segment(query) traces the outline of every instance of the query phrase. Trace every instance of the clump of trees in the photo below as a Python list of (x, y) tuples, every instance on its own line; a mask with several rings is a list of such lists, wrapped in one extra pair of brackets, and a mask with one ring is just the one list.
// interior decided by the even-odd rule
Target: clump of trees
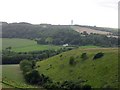
[(32, 61), (26, 60), (24, 60), (20, 62), (20, 68), (23, 72), (24, 73), (31, 71), (33, 69), (32, 65), (33, 67), (33, 65)]
[(31, 84), (37, 84), (39, 82), (40, 76), (38, 71), (33, 69), (34, 70), (31, 70), (25, 73), (24, 76), (24, 77), (26, 81), (27, 82)]
[(39, 73), (35, 68), (35, 62), (34, 61), (24, 60), (20, 62), (20, 68), (23, 72), (24, 77), (27, 83), (34, 84), (40, 84), (41, 85), (47, 82), (48, 80), (49, 82), (49, 78), (48, 77), (43, 75), (44, 74), (39, 74)]
[(104, 53), (100, 52), (96, 54), (95, 54), (93, 58), (93, 60), (100, 58), (104, 56)]

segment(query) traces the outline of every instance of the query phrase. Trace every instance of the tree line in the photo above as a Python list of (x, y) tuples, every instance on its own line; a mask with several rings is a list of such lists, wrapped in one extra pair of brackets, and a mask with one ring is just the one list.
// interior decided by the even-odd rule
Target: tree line
[(19, 64), (21, 60), (25, 60), (23, 59), (30, 60), (43, 60), (50, 57), (57, 55), (60, 53), (70, 50), (74, 49), (72, 48), (61, 48), (57, 50), (48, 50), (38, 51), (24, 52), (16, 52), (6, 49), (2, 51), (2, 64)]

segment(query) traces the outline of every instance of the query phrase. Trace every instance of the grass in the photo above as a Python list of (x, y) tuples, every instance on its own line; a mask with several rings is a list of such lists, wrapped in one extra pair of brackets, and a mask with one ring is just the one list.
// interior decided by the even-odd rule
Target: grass
[(42, 50), (53, 49), (57, 49), (61, 47), (62, 46), (48, 45), (38, 45), (36, 41), (27, 39), (23, 39), (13, 38), (9, 39), (11, 38), (2, 38), (2, 49), (4, 49), (8, 47), (12, 47), (12, 50), (18, 52), (26, 52), (38, 50)]
[[(45, 75), (50, 77), (53, 81), (57, 81), (61, 82), (66, 80), (79, 81), (85, 81), (87, 82), (82, 82), (82, 84), (88, 84), (92, 86), (94, 88), (107, 87), (111, 86), (109, 87), (117, 88), (118, 86), (118, 49), (116, 48), (81, 48), (74, 50), (62, 53), (62, 54), (52, 57), (46, 60), (37, 62), (37, 66), (39, 65), (40, 67), (38, 69), (39, 72), (45, 74)], [(93, 60), (93, 56), (99, 52), (103, 52), (104, 54), (105, 55), (101, 58), (96, 60)], [(77, 64), (73, 66), (69, 65), (69, 58), (72, 56), (74, 56), (76, 63)], [(88, 59), (86, 60), (82, 60), (80, 57), (83, 52), (86, 52), (88, 56)], [(50, 65), (51, 63), (52, 67), (50, 69)], [(62, 55), (62, 57), (59, 56)]]
[(36, 88), (38, 87), (26, 84), (25, 80), (24, 79), (23, 75), (19, 67), (19, 65), (2, 65), (2, 88), (12, 88), (16, 87), (23, 88)]
[(80, 48), (99, 48), (99, 46), (87, 45), (85, 46), (80, 46)]
[(3, 79), (5, 76), (6, 78), (11, 80), (18, 81), (21, 83), (25, 82), (24, 78), (23, 77), (22, 73), (19, 67), (19, 65), (2, 65), (2, 75)]

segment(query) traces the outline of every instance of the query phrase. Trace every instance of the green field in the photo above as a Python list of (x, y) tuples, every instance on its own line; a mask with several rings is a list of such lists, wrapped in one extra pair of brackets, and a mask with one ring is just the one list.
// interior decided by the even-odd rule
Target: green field
[(25, 52), (39, 50), (53, 49), (57, 49), (61, 47), (62, 46), (48, 45), (38, 45), (36, 41), (27, 39), (23, 39), (13, 38), (12, 39), (8, 38), (2, 38), (2, 49), (4, 49), (8, 47), (12, 47), (12, 50), (18, 52)]
[(99, 46), (88, 45), (86, 46), (80, 46), (81, 49), (86, 48), (84, 49), (89, 48), (99, 48)]
[(4, 77), (8, 77), (6, 78), (8, 79), (16, 81), (19, 81), (21, 83), (25, 82), (23, 78), (22, 72), (21, 71), (19, 67), (19, 65), (2, 65), (2, 75), (3, 79)]
[[(56, 56), (55, 56), (43, 61), (40, 61), (37, 63), (38, 69), (39, 72), (45, 74), (45, 75), (50, 77), (52, 80), (61, 82), (66, 80), (77, 81), (85, 81), (87, 82), (82, 82), (82, 84), (86, 84), (90, 85), (94, 88), (107, 87), (111, 87), (115, 88), (118, 87), (118, 50), (119, 49), (115, 48), (81, 48), (70, 51), (66, 52), (65, 52)], [(96, 60), (94, 60), (92, 59), (95, 54), (99, 52), (103, 52), (104, 54), (104, 56), (103, 57)], [(76, 63), (76, 65), (74, 66), (69, 65), (69, 60), (71, 56), (74, 56)], [(81, 58), (81, 54), (84, 52), (86, 52), (88, 56), (88, 59), (86, 60), (82, 60)], [(62, 55), (62, 57), (59, 56)], [(52, 67), (49, 66), (52, 65)]]
[(12, 88), (16, 87), (23, 88), (37, 88), (37, 86), (33, 86), (26, 84), (26, 83), (23, 76), (22, 72), (19, 67), (19, 65), (2, 65), (2, 79), (3, 83), (2, 84), (2, 88)]

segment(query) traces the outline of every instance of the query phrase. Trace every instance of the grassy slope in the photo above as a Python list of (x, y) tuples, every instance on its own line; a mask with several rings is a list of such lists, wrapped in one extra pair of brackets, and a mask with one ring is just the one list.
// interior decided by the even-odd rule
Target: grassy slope
[[(84, 49), (78, 49), (70, 51), (63, 53), (62, 52), (62, 56), (60, 59), (60, 55), (55, 56), (46, 60), (38, 62), (37, 65), (41, 66), (38, 68), (39, 72), (44, 74), (48, 76), (54, 80), (55, 81), (74, 80), (72, 81), (88, 80), (88, 81), (84, 83), (86, 83), (90, 85), (95, 88), (98, 88), (105, 85), (109, 85), (113, 87), (117, 87), (118, 81), (117, 82), (118, 74), (118, 49), (116, 48), (96, 48), (86, 49), (82, 48)], [(96, 60), (97, 61), (92, 60), (93, 57), (96, 53), (101, 52), (101, 51), (105, 53), (104, 57), (101, 58)], [(69, 60), (70, 56), (74, 56), (76, 59), (77, 64), (74, 66), (70, 66), (69, 64)], [(88, 55), (89, 59), (82, 61), (82, 59), (80, 57), (83, 52), (86, 52)], [(51, 63), (52, 67), (53, 68), (48, 69)]]
[(4, 48), (11, 46), (13, 51), (20, 52), (24, 52), (38, 50), (54, 49), (56, 49), (60, 48), (60, 46), (48, 45), (38, 45), (35, 41), (26, 39), (22, 39), (12, 38), (13, 39), (7, 38), (3, 38), (2, 41), (2, 49), (6, 49)]

